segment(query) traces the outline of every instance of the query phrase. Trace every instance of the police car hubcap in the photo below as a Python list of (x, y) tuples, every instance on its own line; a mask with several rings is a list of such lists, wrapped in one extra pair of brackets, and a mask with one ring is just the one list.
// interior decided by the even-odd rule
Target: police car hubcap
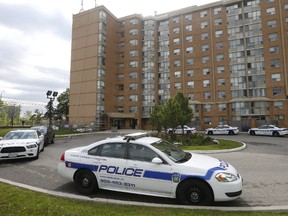
[(84, 178), (82, 181), (82, 185), (85, 187), (88, 187), (90, 182), (89, 183), (89, 179), (88, 178)]

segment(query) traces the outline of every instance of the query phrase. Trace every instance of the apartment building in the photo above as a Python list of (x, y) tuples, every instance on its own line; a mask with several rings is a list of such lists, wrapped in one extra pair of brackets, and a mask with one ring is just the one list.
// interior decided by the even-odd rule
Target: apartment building
[(274, 124), (284, 127), (288, 127), (288, 76), (287, 72), (288, 26), (288, 0), (224, 0), (201, 6), (193, 6), (157, 15), (146, 17), (136, 14), (120, 18), (115, 17), (104, 5), (80, 13), (73, 16), (70, 86), (70, 106), (69, 111), (70, 125), (85, 125), (99, 130), (113, 127), (146, 129), (150, 127), (149, 120), (150, 115), (155, 105), (162, 105), (180, 90), (189, 98), (190, 105), (194, 113), (194, 117), (190, 125), (202, 129), (224, 123), (238, 126), (243, 130), (266, 123)]

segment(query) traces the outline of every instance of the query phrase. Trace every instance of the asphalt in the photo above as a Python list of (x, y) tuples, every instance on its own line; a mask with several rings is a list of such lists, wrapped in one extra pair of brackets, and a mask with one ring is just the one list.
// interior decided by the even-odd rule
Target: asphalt
[[(85, 196), (79, 195), (75, 195), (62, 192), (48, 190), (12, 181), (0, 178), (0, 182), (1, 182), (18, 187), (24, 188), (29, 190), (46, 194), (57, 197), (73, 199), (84, 201), (112, 204), (130, 205), (139, 206), (155, 207), (170, 208), (189, 209), (194, 210), (198, 209), (209, 210), (228, 211), (235, 212), (242, 211), (246, 212), (259, 211), (265, 212), (282, 211), (288, 211), (288, 206), (264, 206), (244, 207), (240, 207), (234, 208), (236, 207), (202, 206), (194, 206), (163, 204), (158, 204), (138, 202), (117, 200), (112, 199), (98, 198), (92, 198)], [(209, 154), (231, 152), (240, 151), (246, 148), (246, 144), (243, 142), (243, 146), (238, 148), (226, 150), (201, 151), (194, 151), (192, 152)], [(118, 135), (123, 135), (131, 133), (140, 132), (146, 132), (148, 131), (134, 130), (125, 130), (121, 130), (113, 131), (113, 132), (109, 130), (105, 131), (97, 132), (95, 133), (105, 133), (113, 135), (113, 136)], [(86, 135), (90, 133), (80, 133), (82, 134), (62, 135), (67, 137)]]

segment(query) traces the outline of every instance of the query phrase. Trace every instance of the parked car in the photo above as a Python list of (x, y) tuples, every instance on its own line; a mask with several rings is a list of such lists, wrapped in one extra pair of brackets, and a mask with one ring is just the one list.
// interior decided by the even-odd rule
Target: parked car
[(53, 145), (55, 137), (55, 132), (52, 127), (42, 126), (35, 126), (30, 129), (38, 130), (41, 134), (45, 135), (44, 136), (44, 143), (46, 147), (47, 145), (52, 143)]
[(234, 135), (239, 133), (239, 128), (237, 127), (235, 127), (227, 125), (219, 125), (215, 128), (210, 128), (206, 129), (205, 134), (208, 135), (223, 134)]
[(14, 130), (7, 133), (0, 141), (0, 160), (12, 159), (27, 158), (33, 158), (38, 159), (40, 151), (44, 151), (44, 135), (43, 135), (38, 131), (30, 129), (31, 130)]
[(195, 134), (197, 131), (195, 127), (192, 127), (192, 128), (186, 125), (184, 125), (182, 130), (182, 126), (178, 126), (177, 128), (173, 129), (174, 128), (169, 128), (167, 129), (167, 133), (174, 134), (172, 133), (177, 134)]
[(242, 177), (230, 163), (205, 155), (185, 152), (172, 144), (158, 137), (150, 137), (145, 133), (135, 133), (124, 136), (105, 139), (86, 146), (83, 146), (67, 150), (62, 154), (58, 167), (58, 173), (62, 176), (74, 182), (80, 193), (87, 195), (95, 193), (99, 189), (104, 189), (122, 192), (154, 196), (173, 198), (177, 198), (180, 203), (192, 205), (210, 205), (215, 201), (227, 201), (236, 199), (242, 194)]
[(283, 136), (288, 134), (288, 128), (280, 128), (276, 126), (272, 125), (263, 125), (257, 128), (253, 128), (249, 129), (248, 134), (253, 135), (259, 135), (276, 136)]

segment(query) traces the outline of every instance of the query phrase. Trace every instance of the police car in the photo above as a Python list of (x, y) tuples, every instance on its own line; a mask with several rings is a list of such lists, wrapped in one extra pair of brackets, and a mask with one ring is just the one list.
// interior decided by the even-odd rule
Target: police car
[(180, 203), (194, 205), (210, 205), (215, 201), (229, 201), (238, 198), (242, 192), (242, 179), (240, 175), (233, 166), (226, 162), (209, 156), (193, 153), (185, 152), (166, 141), (159, 138), (147, 136), (147, 133), (135, 133), (121, 137), (109, 138), (86, 146), (74, 148), (66, 151), (62, 154), (60, 162), (58, 166), (58, 173), (62, 176), (74, 182), (80, 193), (87, 195), (97, 192), (98, 189), (102, 189), (146, 195), (173, 198), (177, 198)]
[(167, 129), (167, 133), (172, 134), (173, 134), (173, 133), (178, 135), (181, 134), (195, 134), (197, 131), (195, 127), (192, 127), (192, 128), (186, 125), (183, 125), (183, 129), (182, 130), (182, 126), (178, 126), (177, 128), (173, 129), (174, 128), (169, 128)]
[(219, 125), (215, 128), (207, 128), (205, 132), (206, 135), (221, 134), (223, 134), (234, 135), (239, 133), (239, 129), (238, 127), (234, 127), (227, 125)]
[(259, 135), (276, 136), (283, 136), (288, 134), (288, 129), (286, 128), (280, 128), (273, 125), (263, 125), (257, 128), (253, 128), (249, 129), (248, 134), (253, 135)]

